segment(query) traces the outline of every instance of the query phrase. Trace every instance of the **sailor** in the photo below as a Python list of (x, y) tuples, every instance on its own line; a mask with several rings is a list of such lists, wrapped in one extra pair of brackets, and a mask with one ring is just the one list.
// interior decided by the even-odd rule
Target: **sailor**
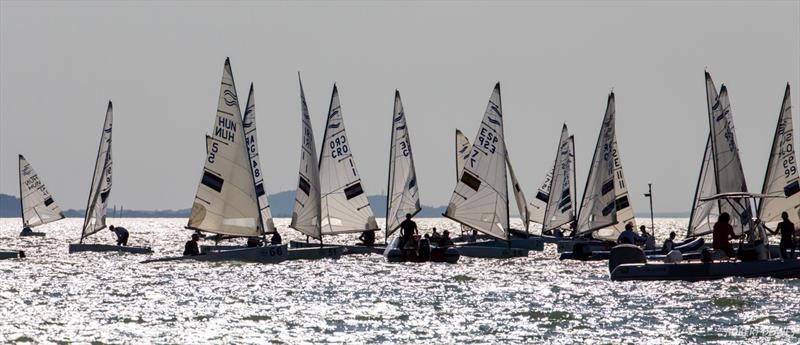
[(31, 228), (26, 225), (22, 230), (20, 234), (20, 236), (28, 236), (33, 234), (33, 232)]
[(443, 233), (441, 238), (438, 243), (439, 247), (445, 248), (448, 247), (453, 246), (453, 243), (451, 239), (449, 234), (450, 234), (448, 230), (445, 230)]
[(731, 243), (730, 244), (730, 239), (739, 239), (741, 236), (735, 234), (731, 225), (729, 224), (730, 220), (730, 216), (727, 212), (723, 212), (718, 218), (718, 220), (714, 225), (712, 239), (713, 237), (712, 248), (723, 252), (730, 258), (735, 258), (735, 252)]
[[(782, 260), (785, 260), (790, 257), (794, 259), (795, 251), (795, 245), (793, 237), (793, 234), (795, 230), (795, 225), (789, 220), (787, 212), (782, 212), (781, 216), (782, 220), (778, 225), (776, 231), (777, 233), (779, 231), (781, 236), (779, 244), (779, 248)], [(791, 249), (791, 256), (789, 256), (789, 252)]]
[(185, 244), (185, 248), (183, 254), (185, 256), (196, 256), (201, 254), (199, 248), (198, 241), (200, 237), (199, 234), (195, 233), (193, 234), (192, 235), (191, 240), (186, 242)]
[(270, 244), (275, 245), (280, 245), (282, 242), (282, 238), (278, 231), (276, 230), (272, 235), (270, 240)]
[(117, 245), (120, 246), (127, 246), (129, 235), (128, 231), (124, 228), (119, 226), (115, 227), (114, 225), (109, 225), (109, 230), (115, 234), (116, 236)]
[(625, 225), (625, 229), (619, 236), (617, 242), (619, 244), (634, 244), (643, 239), (633, 232), (634, 227), (633, 223), (630, 222)]
[(248, 237), (246, 243), (247, 248), (261, 247), (263, 244), (260, 238), (256, 237)]
[(474, 229), (473, 229), (472, 233), (468, 238), (468, 242), (476, 242), (478, 237), (478, 231)]
[(363, 232), (362, 232), (359, 238), (358, 239), (360, 240), (362, 245), (367, 246), (374, 246), (375, 242), (375, 231), (373, 230), (368, 230)]
[(413, 235), (418, 233), (418, 229), (416, 223), (410, 219), (413, 217), (410, 213), (406, 213), (406, 218), (400, 225), (403, 244), (409, 242), (412, 238)]
[(676, 234), (673, 230), (669, 235), (669, 238), (664, 241), (662, 248), (662, 252), (663, 254), (667, 254), (673, 250), (675, 246), (674, 245), (674, 239), (676, 238)]
[(432, 233), (430, 236), (431, 240), (435, 242), (438, 242), (441, 238), (441, 234), (437, 231), (436, 227), (433, 227), (432, 229)]
[(640, 228), (641, 236), (644, 240), (645, 250), (654, 250), (655, 248), (655, 237), (647, 232), (646, 230), (646, 226), (641, 224)]
[(550, 231), (553, 237), (558, 238), (562, 238), (563, 236), (563, 231), (559, 228), (555, 228)]

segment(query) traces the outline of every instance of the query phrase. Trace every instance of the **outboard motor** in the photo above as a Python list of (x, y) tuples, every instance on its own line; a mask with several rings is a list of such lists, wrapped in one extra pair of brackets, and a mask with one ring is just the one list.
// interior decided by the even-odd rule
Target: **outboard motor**
[(610, 252), (609, 265), (609, 272), (613, 272), (616, 267), (623, 264), (640, 263), (646, 263), (646, 258), (643, 250), (637, 246), (630, 244), (621, 244), (612, 248)]

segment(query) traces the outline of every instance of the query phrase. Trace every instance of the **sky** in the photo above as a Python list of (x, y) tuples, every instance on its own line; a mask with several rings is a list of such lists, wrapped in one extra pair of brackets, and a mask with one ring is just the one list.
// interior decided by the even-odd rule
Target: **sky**
[(367, 194), (379, 194), (386, 190), (390, 128), (395, 88), (402, 93), (423, 204), (446, 205), (455, 186), (454, 129), (459, 128), (473, 141), (494, 84), (501, 82), (506, 141), (511, 160), (530, 201), (552, 164), (562, 123), (575, 135), (579, 198), (582, 192), (610, 90), (616, 94), (618, 143), (634, 210), (643, 214), (649, 207), (643, 194), (652, 181), (655, 212), (689, 212), (708, 131), (703, 71), (707, 68), (718, 85), (728, 85), (740, 151), (750, 191), (760, 191), (785, 85), (792, 84), (792, 104), (800, 104), (800, 1), (678, 1), (674, 2), (584, 1), (485, 2), (479, 1), (385, 2), (17, 2), (0, 0), (0, 192), (18, 196), (17, 154), (24, 154), (63, 208), (85, 208), (107, 100), (114, 100), (113, 183), (110, 205), (122, 205), (127, 209), (190, 209), (202, 171), (205, 152), (204, 134), (212, 130), (224, 59), (230, 57), (238, 92), (243, 103), (250, 83), (254, 82), (260, 154), (269, 194), (296, 188), (300, 149), (300, 108), (297, 72), (301, 71), (318, 145), (322, 138), (332, 85), (337, 83), (351, 147)]

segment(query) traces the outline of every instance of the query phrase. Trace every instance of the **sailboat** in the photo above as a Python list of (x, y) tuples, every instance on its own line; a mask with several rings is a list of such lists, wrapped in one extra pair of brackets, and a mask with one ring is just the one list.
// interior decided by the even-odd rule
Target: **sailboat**
[[(577, 218), (576, 228), (572, 239), (559, 241), (557, 250), (561, 253), (572, 251), (567, 257), (572, 258), (582, 258), (596, 250), (608, 250), (607, 244), (599, 241), (616, 241), (626, 224), (631, 223), (635, 226), (632, 207), (629, 199), (616, 137), (615, 124), (615, 96), (612, 91), (608, 97), (607, 106), (594, 152), (586, 185)], [(586, 240), (585, 236), (590, 236), (591, 240)]]
[[(399, 91), (396, 90), (392, 120), (389, 159), (385, 238), (388, 239), (400, 226), (401, 222), (405, 220), (407, 215), (414, 216), (421, 210), (417, 180), (410, 140), (405, 114)], [(459, 254), (455, 248), (441, 248), (424, 239), (420, 239), (416, 248), (409, 250), (399, 248), (401, 244), (401, 238), (397, 236), (383, 252), (388, 262), (411, 261), (422, 261), (457, 262)]]
[(576, 218), (575, 211), (576, 192), (574, 138), (569, 133), (565, 123), (562, 130), (553, 166), (549, 171), (537, 193), (536, 197), (530, 206), (534, 214), (531, 221), (542, 225), (542, 240), (547, 243), (556, 243), (564, 238), (560, 236), (549, 235), (553, 230), (570, 231)]
[(69, 253), (88, 251), (116, 251), (140, 254), (148, 254), (153, 252), (149, 247), (122, 246), (99, 244), (87, 244), (83, 241), (88, 237), (106, 228), (106, 215), (112, 184), (112, 133), (113, 111), (112, 102), (109, 101), (99, 144), (92, 181), (79, 243), (69, 245)]
[(63, 213), (45, 186), (44, 182), (38, 175), (29, 162), (20, 153), (19, 158), (19, 177), (21, 218), (24, 230), (19, 236), (45, 236), (44, 232), (34, 232), (29, 230), (35, 227), (60, 220), (65, 217)]
[(527, 256), (527, 249), (511, 246), (509, 210), (507, 165), (508, 159), (503, 131), (503, 119), (500, 86), (498, 82), (494, 88), (486, 109), (476, 138), (473, 142), (450, 201), (443, 216), (505, 242), (499, 243), (495, 241), (489, 246), (478, 245), (462, 246), (458, 250), (463, 256), (497, 257)]

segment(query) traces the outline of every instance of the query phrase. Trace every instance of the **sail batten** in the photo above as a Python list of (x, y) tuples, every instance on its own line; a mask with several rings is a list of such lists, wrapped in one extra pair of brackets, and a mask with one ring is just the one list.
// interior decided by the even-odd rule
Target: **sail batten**
[(507, 240), (509, 235), (508, 195), (508, 181), (506, 167), (507, 156), (503, 132), (503, 117), (499, 82), (495, 86), (487, 106), (476, 138), (473, 142), (464, 166), (444, 216), (459, 222), (493, 237)]
[(65, 218), (64, 214), (47, 189), (43, 181), (23, 155), (19, 155), (19, 174), (21, 214), (23, 226), (31, 228), (56, 221)]
[(264, 181), (264, 171), (259, 157), (258, 146), (255, 112), (254, 88), (252, 83), (251, 83), (245, 110), (243, 121), (245, 140), (255, 187), (259, 210), (260, 210), (260, 222), (265, 233), (273, 233), (276, 231), (273, 219), (271, 213)]
[(290, 227), (306, 235), (319, 240), (321, 239), (321, 204), (319, 166), (314, 135), (308, 108), (301, 79), (298, 72), (298, 79), (300, 91), (301, 109), (301, 139), (301, 153), (299, 169), (298, 186), (295, 196), (295, 203)]
[(351, 145), (346, 133), (337, 88), (334, 84), (329, 108), (319, 166), (321, 205), (321, 235), (360, 232), (379, 229), (356, 167)]
[(781, 212), (787, 212), (791, 221), (797, 226), (800, 222), (800, 174), (797, 170), (797, 165), (795, 152), (794, 131), (791, 109), (791, 96), (789, 83), (787, 84), (778, 118), (761, 193), (770, 197), (760, 199), (758, 206), (758, 219), (765, 223), (769, 228), (774, 229), (781, 220)]
[(255, 183), (245, 138), (245, 134), (238, 97), (229, 60), (226, 59), (223, 71), (213, 132), (206, 136), (207, 154), (204, 164), (203, 173), (196, 193), (187, 228), (231, 236), (263, 236), (264, 230), (260, 225), (260, 213), (256, 193)]
[(81, 242), (86, 237), (96, 233), (106, 227), (106, 217), (108, 198), (110, 194), (112, 182), (112, 157), (111, 153), (113, 110), (112, 102), (109, 101), (97, 154), (93, 176), (82, 229), (81, 238)]
[(396, 91), (392, 121), (392, 126), (388, 180), (386, 224), (386, 239), (398, 229), (406, 214), (416, 215), (421, 209), (417, 181), (409, 133), (406, 118), (399, 91)]

